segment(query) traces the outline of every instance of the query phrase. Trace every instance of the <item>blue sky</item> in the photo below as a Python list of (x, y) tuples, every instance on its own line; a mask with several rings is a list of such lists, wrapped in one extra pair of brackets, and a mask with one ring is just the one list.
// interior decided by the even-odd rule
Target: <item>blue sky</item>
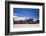
[(13, 8), (13, 16), (25, 17), (30, 17), (35, 18), (39, 18), (39, 9), (35, 9), (29, 8)]

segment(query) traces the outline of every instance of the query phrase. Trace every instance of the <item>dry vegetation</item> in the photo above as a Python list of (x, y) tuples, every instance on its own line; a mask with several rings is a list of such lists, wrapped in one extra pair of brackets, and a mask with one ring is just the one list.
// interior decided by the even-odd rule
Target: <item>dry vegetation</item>
[(35, 21), (32, 20), (34, 19), (30, 19), (28, 20), (24, 20), (14, 21), (13, 19), (14, 24), (39, 24), (39, 20)]

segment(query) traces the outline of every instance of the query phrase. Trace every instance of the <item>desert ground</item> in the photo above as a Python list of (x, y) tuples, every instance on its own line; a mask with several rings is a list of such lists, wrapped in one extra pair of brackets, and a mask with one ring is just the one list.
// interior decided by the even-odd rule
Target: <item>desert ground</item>
[(39, 24), (39, 20), (35, 21), (29, 20), (24, 20), (14, 21), (13, 19), (14, 24)]

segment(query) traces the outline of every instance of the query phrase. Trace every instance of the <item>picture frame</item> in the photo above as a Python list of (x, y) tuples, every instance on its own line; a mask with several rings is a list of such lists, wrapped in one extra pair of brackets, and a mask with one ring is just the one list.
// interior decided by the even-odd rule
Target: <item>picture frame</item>
[[(35, 33), (44, 33), (45, 30), (44, 30), (44, 25), (46, 24), (44, 23), (45, 22), (44, 20), (45, 20), (44, 17), (45, 16), (45, 8), (44, 5), (46, 5), (44, 3), (41, 3), (40, 2), (38, 3), (38, 2), (19, 2), (19, 1), (5, 1), (5, 35), (18, 35), (18, 34), (35, 34)], [(26, 7), (26, 10), (27, 8), (39, 8), (35, 6), (43, 6), (41, 7), (42, 10), (41, 10), (42, 12), (41, 13), (39, 12), (40, 14), (42, 13), (42, 17), (41, 20), (43, 21), (40, 23), (42, 27), (40, 28), (40, 30), (37, 30), (36, 31), (34, 30), (32, 31), (32, 30), (31, 31), (28, 30), (28, 31), (25, 31), (25, 29), (23, 27), (24, 31), (21, 30), (19, 31), (19, 27), (18, 30), (16, 29), (14, 30), (13, 31), (11, 29), (13, 29), (11, 28), (12, 25), (11, 26), (12, 22), (10, 22), (10, 20), (12, 16), (10, 17), (10, 15), (11, 13), (9, 13), (13, 11), (12, 7), (14, 8), (14, 12), (16, 10), (16, 8), (19, 8), (19, 10), (17, 10), (17, 13), (18, 11), (22, 11), (20, 9), (23, 9), (22, 7), (24, 7), (25, 8)], [(19, 15), (21, 12), (19, 12)], [(13, 21), (13, 18), (12, 18), (12, 21)], [(14, 31), (16, 30), (17, 32)], [(32, 7), (32, 5), (34, 6)], [(31, 9), (28, 9), (31, 10)], [(18, 4), (20, 4), (18, 5)], [(25, 5), (23, 6), (23, 5)], [(35, 12), (37, 12), (35, 11)], [(32, 29), (34, 29), (32, 28)], [(29, 5), (29, 6), (28, 5)], [(31, 5), (31, 6), (30, 5)], [(15, 8), (14, 7), (15, 7)], [(25, 10), (25, 9), (24, 9)], [(40, 10), (40, 9), (39, 9)], [(13, 13), (12, 13), (13, 14)], [(27, 14), (27, 13), (26, 14)], [(41, 17), (41, 16), (40, 16)], [(42, 24), (41, 23), (42, 23)], [(15, 25), (16, 25), (16, 24)], [(12, 31), (12, 32), (11, 31)]]

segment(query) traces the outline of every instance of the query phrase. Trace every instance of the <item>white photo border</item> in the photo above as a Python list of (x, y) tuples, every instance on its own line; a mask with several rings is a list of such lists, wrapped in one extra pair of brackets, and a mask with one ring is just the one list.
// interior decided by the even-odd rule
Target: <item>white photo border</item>
[[(28, 5), (16, 4), (10, 4), (10, 32), (14, 32), (25, 31), (33, 31), (42, 30), (42, 26), (43, 28), (42, 23), (42, 6), (32, 5)], [(39, 27), (35, 27), (25, 28), (13, 28), (13, 8), (34, 8), (32, 9), (36, 8), (34, 9), (39, 9), (39, 18), (40, 22)], [(12, 11), (11, 12), (11, 10), (12, 10)], [(20, 31), (20, 29), (21, 29), (21, 30)]]

